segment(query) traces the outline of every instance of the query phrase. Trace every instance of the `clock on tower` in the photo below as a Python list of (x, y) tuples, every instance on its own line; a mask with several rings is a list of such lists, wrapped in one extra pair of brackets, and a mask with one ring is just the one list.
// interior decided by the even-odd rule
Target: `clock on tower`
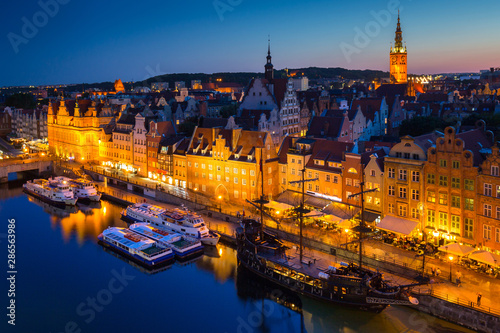
[(403, 47), (402, 36), (399, 13), (398, 14), (398, 20), (395, 39), (395, 43), (394, 47), (391, 47), (390, 54), (390, 75), (391, 83), (407, 83), (407, 51), (406, 47)]

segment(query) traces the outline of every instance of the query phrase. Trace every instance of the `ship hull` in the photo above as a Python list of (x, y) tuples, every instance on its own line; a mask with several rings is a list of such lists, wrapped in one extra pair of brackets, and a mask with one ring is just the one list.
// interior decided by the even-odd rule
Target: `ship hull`
[(252, 261), (246, 260), (238, 254), (238, 264), (254, 274), (264, 279), (298, 294), (318, 300), (336, 304), (344, 305), (365, 310), (376, 312), (380, 312), (386, 308), (388, 304), (368, 304), (366, 295), (361, 295), (357, 296), (351, 295), (340, 296), (329, 290), (317, 288), (305, 283), (298, 282), (288, 277), (278, 274), (274, 271), (268, 270)]
[(45, 196), (35, 192), (31, 190), (26, 187), (23, 187), (23, 191), (26, 193), (31, 195), (47, 203), (60, 207), (71, 206), (75, 206), (77, 201), (77, 198), (69, 199), (62, 201), (56, 201), (49, 198)]

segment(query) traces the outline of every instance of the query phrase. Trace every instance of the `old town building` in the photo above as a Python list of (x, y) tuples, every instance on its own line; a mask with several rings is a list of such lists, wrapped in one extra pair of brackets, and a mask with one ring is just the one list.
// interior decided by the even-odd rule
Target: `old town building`
[[(186, 169), (188, 186), (189, 190), (197, 190), (200, 194), (223, 200), (233, 200), (238, 201), (253, 200), (260, 197), (262, 183), (264, 190), (264, 195), (270, 199), (279, 193), (278, 175), (276, 171), (278, 167), (278, 160), (275, 146), (269, 133), (236, 129), (229, 130), (218, 128), (196, 128), (191, 139), (186, 155)], [(175, 157), (174, 164), (181, 162), (179, 158)]]

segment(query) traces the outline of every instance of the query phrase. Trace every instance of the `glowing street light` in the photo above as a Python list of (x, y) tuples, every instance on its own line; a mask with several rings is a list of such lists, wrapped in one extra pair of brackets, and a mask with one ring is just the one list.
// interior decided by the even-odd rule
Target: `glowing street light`
[(219, 194), (218, 199), (220, 203), (219, 208), (219, 212), (221, 212), (222, 198), (221, 194), (220, 196)]
[(346, 235), (346, 240), (345, 245), (347, 250), (348, 235), (349, 231), (350, 230), (346, 228), (344, 231)]
[(454, 257), (450, 255), (448, 258), (450, 261), (450, 282), (452, 282), (452, 262), (454, 258)]

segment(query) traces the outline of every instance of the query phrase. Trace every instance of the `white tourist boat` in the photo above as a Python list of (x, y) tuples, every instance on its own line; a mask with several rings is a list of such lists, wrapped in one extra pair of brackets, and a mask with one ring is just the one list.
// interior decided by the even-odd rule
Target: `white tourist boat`
[(110, 248), (115, 251), (120, 253), (138, 262), (147, 266), (156, 266), (171, 262), (174, 258), (174, 254), (171, 248), (165, 246), (151, 239), (126, 228), (113, 227), (109, 227), (101, 233), (98, 238), (102, 245)]
[(93, 182), (82, 178), (76, 179), (72, 179), (67, 177), (59, 176), (52, 179), (53, 180), (64, 184), (68, 184), (76, 197), (80, 200), (84, 201), (99, 202), (102, 194), (98, 192)]
[(147, 203), (139, 203), (129, 206), (121, 213), (123, 218), (131, 223), (140, 222), (146, 222), (154, 225), (163, 227), (169, 230), (199, 239), (205, 245), (209, 245), (213, 246), (217, 245), (220, 237), (217, 233), (209, 231), (205, 224), (204, 220), (198, 214), (189, 211), (185, 208), (167, 209)]
[(184, 235), (170, 231), (165, 228), (147, 223), (135, 223), (129, 227), (130, 230), (149, 238), (167, 247), (171, 247), (178, 259), (185, 259), (203, 254), (203, 246), (200, 240)]
[(46, 202), (57, 205), (67, 205), (74, 206), (77, 201), (77, 197), (75, 197), (73, 193), (67, 184), (51, 182), (47, 180), (43, 179), (36, 179), (32, 181), (29, 181), (23, 185), (23, 190), (28, 193)]

